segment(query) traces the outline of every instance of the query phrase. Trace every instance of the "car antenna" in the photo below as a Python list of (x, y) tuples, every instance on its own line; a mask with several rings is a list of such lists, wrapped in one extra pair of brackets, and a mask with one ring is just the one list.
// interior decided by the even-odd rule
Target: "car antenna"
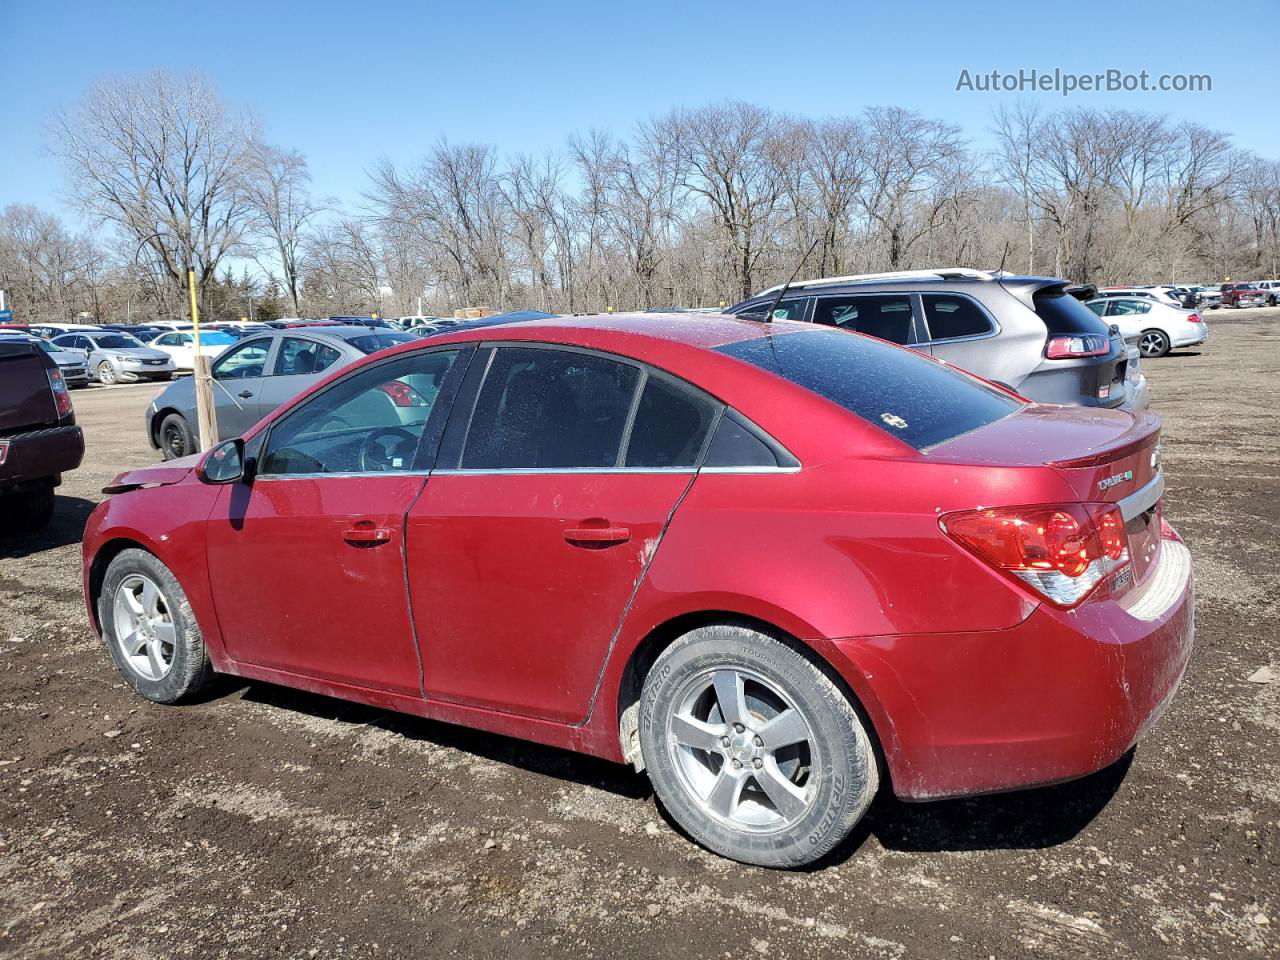
[[(772, 322), (774, 312), (778, 307), (802, 267), (819, 242), (820, 237), (815, 239), (797, 264), (791, 275), (774, 299), (768, 311), (760, 318), (760, 322), (768, 323)], [(755, 320), (757, 314), (742, 314)]]
[(1003, 289), (1003, 277), (1006, 260), (1010, 247), (1010, 242), (1006, 240), (999, 268), (995, 275), (997, 281)]

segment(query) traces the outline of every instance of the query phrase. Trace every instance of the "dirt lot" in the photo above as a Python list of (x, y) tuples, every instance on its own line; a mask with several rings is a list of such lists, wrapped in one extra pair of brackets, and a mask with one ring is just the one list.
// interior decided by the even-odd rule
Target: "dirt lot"
[(1154, 405), (1165, 417), (1166, 511), (1192, 546), (1198, 580), (1197, 650), (1178, 699), (1130, 761), (1075, 784), (1002, 797), (911, 806), (884, 797), (832, 867), (790, 874), (746, 868), (706, 854), (672, 831), (641, 777), (605, 762), (260, 684), (225, 684), (202, 703), (169, 709), (133, 697), (85, 626), (79, 586), (79, 533), (100, 489), (118, 470), (155, 461), (139, 425), (154, 387), (94, 388), (74, 395), (90, 449), (85, 465), (62, 487), (55, 526), (35, 541), (0, 541), (0, 957), (399, 957), (424, 956), (1017, 958), (1035, 954), (1069, 957), (1280, 957), (1280, 685), (1246, 682), (1265, 663), (1280, 675), (1280, 311), (1217, 312), (1208, 348), (1146, 363)]

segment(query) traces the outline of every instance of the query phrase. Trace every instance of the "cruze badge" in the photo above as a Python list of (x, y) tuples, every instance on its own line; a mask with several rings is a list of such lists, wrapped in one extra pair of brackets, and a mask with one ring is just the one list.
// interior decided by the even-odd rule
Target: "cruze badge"
[(882, 421), (891, 426), (900, 430), (908, 428), (908, 422), (900, 417), (894, 414), (885, 412), (881, 414)]
[(1121, 483), (1133, 480), (1133, 474), (1132, 470), (1127, 470), (1122, 473), (1115, 474), (1098, 481), (1098, 491), (1103, 492)]

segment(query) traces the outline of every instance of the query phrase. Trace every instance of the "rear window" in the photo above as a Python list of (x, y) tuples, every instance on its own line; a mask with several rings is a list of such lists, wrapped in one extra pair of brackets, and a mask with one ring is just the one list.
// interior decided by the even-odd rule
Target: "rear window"
[(960, 372), (910, 352), (831, 329), (767, 336), (722, 346), (715, 349), (766, 370), (835, 403), (920, 451), (1005, 417), (1022, 407), (1019, 401)]
[[(1045, 324), (1050, 334), (1097, 334), (1105, 337), (1109, 336), (1109, 328), (1094, 312), (1075, 297), (1055, 287), (1035, 294), (1033, 300), (1035, 312)], [(1118, 293), (1104, 294), (1104, 296), (1118, 296)]]
[(411, 335), (403, 333), (389, 331), (385, 333), (378, 333), (350, 338), (348, 342), (362, 352), (368, 354), (416, 339)]

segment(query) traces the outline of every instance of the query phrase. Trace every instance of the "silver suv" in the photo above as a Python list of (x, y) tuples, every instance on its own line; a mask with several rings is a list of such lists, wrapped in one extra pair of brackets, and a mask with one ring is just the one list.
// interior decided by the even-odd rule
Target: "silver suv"
[[(932, 355), (1040, 402), (1134, 409), (1146, 407), (1148, 391), (1135, 345), (1128, 344), (1116, 328), (1107, 326), (1077, 298), (1092, 296), (1094, 287), (1074, 288), (1064, 279), (1002, 275), (964, 268), (948, 268), (827, 278), (791, 284), (773, 316), (835, 326), (878, 337)], [(781, 287), (774, 287), (728, 309), (733, 314), (766, 312)]]

